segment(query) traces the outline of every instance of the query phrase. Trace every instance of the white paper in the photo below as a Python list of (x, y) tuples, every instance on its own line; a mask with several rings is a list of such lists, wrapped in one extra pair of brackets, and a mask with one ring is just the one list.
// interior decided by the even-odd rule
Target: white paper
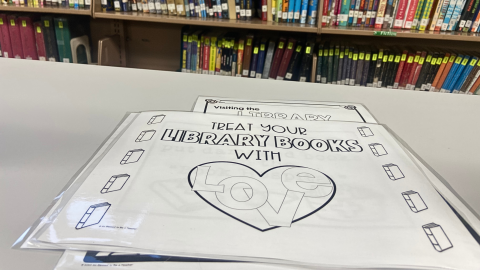
[(99, 252), (65, 251), (54, 269), (56, 270), (98, 269), (98, 268), (110, 270), (123, 269), (160, 270), (164, 269), (169, 270), (222, 270), (226, 269), (231, 270), (276, 270), (299, 269), (306, 269), (304, 268), (290, 266), (255, 263), (218, 262), (210, 262), (215, 260), (192, 258), (163, 256), (131, 253), (132, 254), (121, 253)]
[(208, 97), (200, 96), (195, 104), (193, 111), (198, 112), (235, 115), (242, 116), (269, 118), (274, 118), (290, 120), (323, 121), (345, 121), (369, 123), (378, 123), (375, 119), (362, 104), (352, 103), (326, 102), (296, 101), (260, 100), (246, 100), (230, 98), (212, 97)]
[[(81, 248), (115, 251), (116, 247), (143, 250), (153, 250), (157, 253), (266, 261), (270, 258), (286, 263), (367, 267), (389, 267), (401, 265), (430, 268), (474, 269), (480, 262), (478, 245), (409, 157), (382, 126), (365, 123), (320, 121), (316, 122), (287, 121), (261, 118), (250, 118), (175, 112), (144, 112), (139, 115), (89, 175), (60, 213), (40, 230), (32, 244), (38, 247)], [(419, 193), (429, 209), (414, 213), (401, 194), (411, 190)], [(122, 173), (131, 176), (122, 189), (104, 194), (100, 192), (112, 176)], [(111, 205), (101, 218), (97, 218), (87, 227), (75, 229), (93, 207), (104, 206)], [(121, 164), (130, 151), (139, 149), (145, 152), (133, 163)], [(141, 132), (153, 129), (157, 131), (150, 141), (134, 142)], [(196, 143), (196, 132), (200, 132), (204, 142), (208, 142), (208, 136), (217, 136), (217, 145)], [(378, 156), (368, 147), (372, 143), (381, 144), (388, 154)], [(449, 239), (439, 244), (432, 244), (427, 233), (435, 235), (441, 230), (445, 235), (438, 235), (439, 239)], [(171, 141), (178, 129), (191, 132)], [(234, 141), (239, 145), (218, 145), (218, 141), (229, 144)]]

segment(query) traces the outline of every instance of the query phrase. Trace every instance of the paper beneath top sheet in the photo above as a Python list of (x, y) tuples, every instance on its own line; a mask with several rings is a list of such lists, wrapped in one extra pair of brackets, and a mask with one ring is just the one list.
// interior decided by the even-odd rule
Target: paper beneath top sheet
[(199, 96), (192, 111), (197, 112), (222, 114), (266, 118), (271, 118), (289, 120), (302, 120), (315, 122), (318, 121), (344, 121), (368, 123), (378, 123), (364, 105), (356, 103), (328, 102), (296, 101), (266, 100), (251, 100), (231, 98)]

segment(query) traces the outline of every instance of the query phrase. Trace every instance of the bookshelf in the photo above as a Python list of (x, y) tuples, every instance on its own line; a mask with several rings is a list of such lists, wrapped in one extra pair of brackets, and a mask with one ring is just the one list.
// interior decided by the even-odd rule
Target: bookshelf
[(262, 21), (259, 19), (254, 19), (251, 21), (243, 21), (224, 19), (196, 18), (173, 16), (155, 14), (136, 12), (109, 12), (95, 11), (93, 17), (97, 18), (121, 20), (138, 21), (151, 22), (175, 24), (191, 25), (211, 27), (215, 27), (236, 28), (258, 30), (281, 31), (286, 31), (306, 33), (317, 33), (318, 31), (317, 26), (313, 25), (298, 24), (280, 23)]
[(79, 10), (61, 7), (50, 7), (36, 8), (23, 6), (1, 5), (0, 12), (26, 12), (90, 16), (90, 39), (92, 47), (92, 60), (96, 63), (98, 52), (98, 42), (104, 38), (114, 36), (118, 41), (114, 50), (120, 52), (120, 67), (173, 71), (180, 71), (181, 37), (182, 31), (186, 25), (205, 30), (211, 29), (229, 32), (237, 32), (241, 35), (248, 33), (253, 33), (258, 37), (277, 38), (281, 36), (299, 38), (309, 37), (314, 39), (318, 42), (322, 40), (353, 43), (360, 46), (369, 46), (375, 44), (381, 44), (390, 48), (406, 47), (410, 48), (426, 46), (433, 48), (439, 47), (443, 50), (466, 50), (476, 52), (480, 41), (480, 34), (450, 31), (445, 32), (433, 31), (422, 31), (403, 29), (379, 29), (364, 27), (330, 26), (321, 27), (322, 23), (317, 21), (322, 20), (323, 0), (319, 0), (316, 25), (293, 23), (280, 23), (265, 21), (255, 18), (250, 21), (231, 19), (203, 18), (165, 15), (139, 12), (102, 11), (101, 0), (93, 0), (89, 10)]
[(77, 9), (61, 7), (29, 7), (21, 6), (7, 5), (3, 4), (1, 5), (0, 6), (0, 12), (2, 11), (13, 12), (22, 12), (45, 13), (59, 14), (76, 15), (82, 15), (91, 16), (92, 14), (91, 8), (89, 9)]
[(423, 31), (400, 29), (390, 29), (386, 30), (370, 28), (358, 27), (343, 27), (339, 26), (329, 27), (321, 27), (321, 25), (318, 29), (318, 34), (332, 34), (336, 35), (357, 36), (377, 36), (375, 32), (387, 32), (387, 34), (392, 34), (395, 36), (384, 36), (387, 38), (405, 38), (428, 39), (462, 41), (467, 41), (480, 42), (480, 33), (447, 32), (429, 31)]

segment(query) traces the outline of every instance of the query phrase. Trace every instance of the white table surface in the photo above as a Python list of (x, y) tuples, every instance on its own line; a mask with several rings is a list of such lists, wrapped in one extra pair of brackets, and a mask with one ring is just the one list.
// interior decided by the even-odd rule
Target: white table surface
[(0, 269), (53, 269), (61, 253), (54, 251), (26, 251), (9, 249), (15, 240), (38, 218), (68, 181), (89, 158), (120, 121), (127, 112), (149, 110), (191, 110), (198, 95), (233, 97), (247, 99), (268, 99), (357, 102), (365, 104), (378, 120), (392, 129), (418, 154), (442, 176), (446, 179), (453, 188), (476, 212), (480, 214), (480, 121), (480, 96), (475, 96), (329, 85), (176, 73), (145, 70), (81, 65), (0, 58), (0, 257)]

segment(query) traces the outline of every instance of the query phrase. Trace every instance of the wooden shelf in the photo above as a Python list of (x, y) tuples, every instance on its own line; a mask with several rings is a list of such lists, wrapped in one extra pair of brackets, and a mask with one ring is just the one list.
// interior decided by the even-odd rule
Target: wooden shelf
[(9, 5), (0, 5), (0, 11), (26, 12), (48, 13), (64, 14), (85, 15), (91, 15), (91, 10), (89, 9), (76, 9), (60, 7), (38, 7), (40, 8), (32, 7), (19, 6)]
[(396, 37), (409, 38), (429, 39), (448, 40), (465, 41), (469, 41), (480, 42), (480, 34), (478, 33), (447, 32), (427, 31), (408, 30), (398, 29), (394, 29), (384, 30), (371, 28), (357, 27), (347, 27), (335, 26), (333, 27), (327, 27), (319, 28), (319, 34), (351, 35), (352, 36), (356, 35), (361, 36), (374, 36), (374, 31), (383, 31), (396, 33)]
[(153, 14), (137, 12), (94, 12), (94, 18), (114, 19), (123, 20), (154, 22), (165, 23), (195, 25), (221, 27), (238, 28), (261, 30), (288, 31), (310, 33), (317, 33), (317, 26), (313, 25), (268, 22), (257, 19), (253, 19), (252, 21), (243, 21), (224, 19), (200, 18), (196, 18), (173, 16)]

